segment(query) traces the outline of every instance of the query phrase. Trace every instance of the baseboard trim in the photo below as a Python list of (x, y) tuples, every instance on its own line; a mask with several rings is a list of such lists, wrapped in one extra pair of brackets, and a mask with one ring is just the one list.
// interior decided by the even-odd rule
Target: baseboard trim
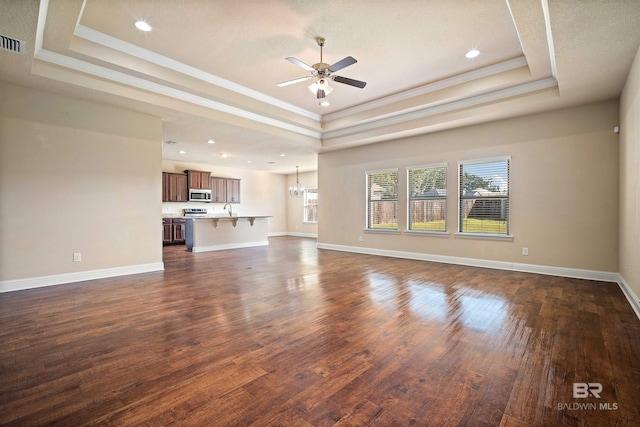
[(278, 237), (286, 236), (290, 235), (286, 232), (271, 232), (273, 233), (268, 233), (268, 237)]
[(559, 267), (517, 263), (458, 257), (389, 250), (371, 248), (347, 246), (322, 243), (318, 243), (317, 248), (323, 249), (400, 258), (444, 263), (523, 272), (566, 277), (618, 283), (618, 272), (609, 272)]
[(640, 297), (634, 292), (621, 274), (618, 274), (618, 278), (617, 282), (623, 293), (627, 299), (638, 318), (640, 319)]
[(290, 236), (299, 237), (312, 238), (316, 238), (317, 240), (317, 234), (311, 233), (306, 233), (292, 232), (288, 232), (287, 235)]
[(263, 241), (257, 241), (238, 243), (234, 243), (218, 245), (206, 246), (197, 246), (192, 248), (191, 252), (196, 253), (225, 250), (245, 248), (261, 246), (268, 246), (269, 244), (268, 239)]
[(312, 238), (316, 238), (317, 240), (317, 234), (313, 233), (309, 233), (289, 232), (276, 232), (274, 233), (269, 233), (268, 237), (277, 237), (288, 236), (299, 237)]
[(30, 278), (0, 281), (0, 293), (44, 287), (77, 282), (120, 276), (151, 272), (164, 270), (164, 262), (152, 263), (102, 269), (60, 274), (56, 275), (42, 276)]

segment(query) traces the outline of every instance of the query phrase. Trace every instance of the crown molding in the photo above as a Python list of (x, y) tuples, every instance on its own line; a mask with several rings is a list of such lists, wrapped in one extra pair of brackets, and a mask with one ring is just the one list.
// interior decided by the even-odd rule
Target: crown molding
[(525, 56), (520, 56), (509, 60), (441, 80), (422, 86), (398, 93), (345, 109), (323, 116), (323, 121), (327, 122), (388, 105), (389, 104), (401, 101), (465, 83), (528, 65)]
[[(441, 90), (519, 68), (528, 66), (526, 58), (522, 56), (368, 102), (323, 116), (172, 59), (82, 25), (79, 16), (74, 29), (74, 36), (158, 66), (230, 91), (316, 121), (318, 126), (302, 126), (250, 111), (189, 92), (127, 73), (111, 69), (86, 60), (44, 49), (42, 44), (49, 0), (42, 0), (40, 6), (34, 59), (38, 60), (135, 89), (145, 91), (274, 127), (322, 141), (379, 129), (384, 134), (383, 128), (409, 121), (498, 101), (558, 86), (555, 76), (452, 101), (436, 101), (376, 116), (353, 124), (327, 131), (322, 131), (322, 124), (327, 122)], [(549, 46), (551, 57), (554, 47)]]
[(33, 57), (38, 60), (97, 77), (131, 87), (147, 91), (214, 110), (293, 132), (298, 134), (315, 138), (321, 138), (321, 132), (312, 130), (258, 114), (236, 107), (209, 99), (187, 92), (117, 71), (44, 49), (39, 49)]
[(268, 104), (317, 121), (321, 120), (321, 115), (309, 111), (254, 90), (188, 65), (116, 38), (82, 25), (77, 25), (74, 31), (74, 35), (91, 42), (98, 44), (125, 54), (177, 72), (205, 82)]
[(450, 102), (439, 104), (438, 103), (400, 111), (382, 118), (379, 117), (368, 122), (342, 128), (331, 131), (324, 132), (322, 135), (323, 139), (328, 139), (345, 136), (368, 131), (374, 129), (434, 115), (449, 112), (493, 102), (558, 86), (557, 80), (552, 77), (547, 78), (503, 89)]
[[(284, 130), (288, 130), (298, 134), (314, 138), (320, 139), (321, 135), (320, 131), (316, 131), (261, 115), (215, 101), (133, 76), (51, 51), (43, 49), (43, 43), (46, 20), (49, 4), (49, 0), (41, 0), (39, 10), (36, 32), (34, 60), (38, 60), (121, 84), (188, 102), (197, 105), (279, 128)], [(76, 29), (81, 26), (76, 22)]]
[(549, 5), (547, 0), (543, 0), (541, 1), (547, 39), (548, 51), (552, 74), (554, 78), (557, 78), (557, 68), (553, 38), (551, 27)]

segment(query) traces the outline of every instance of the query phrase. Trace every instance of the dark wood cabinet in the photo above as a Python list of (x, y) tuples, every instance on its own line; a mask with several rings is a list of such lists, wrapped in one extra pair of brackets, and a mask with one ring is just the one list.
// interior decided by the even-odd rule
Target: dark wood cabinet
[(187, 176), (184, 174), (180, 174), (163, 172), (163, 202), (184, 202), (188, 201)]
[(163, 219), (163, 244), (168, 243), (172, 243), (173, 239), (172, 224), (170, 219)]
[(174, 243), (185, 243), (186, 227), (186, 219), (172, 219), (172, 225), (173, 239)]
[(163, 221), (163, 244), (180, 244), (185, 243), (186, 223), (186, 219), (182, 218), (178, 218), (170, 219), (165, 218)]
[(240, 203), (240, 179), (213, 177), (211, 179), (212, 198), (212, 202), (223, 203)]
[(200, 171), (192, 170), (186, 170), (185, 173), (187, 174), (188, 188), (191, 189), (211, 189), (210, 176), (211, 178), (211, 172)]
[(240, 179), (226, 179), (226, 202), (231, 203), (240, 203)]
[(226, 198), (227, 191), (226, 182), (227, 180), (223, 178), (212, 177), (211, 180), (212, 198), (212, 202), (224, 203), (227, 201)]

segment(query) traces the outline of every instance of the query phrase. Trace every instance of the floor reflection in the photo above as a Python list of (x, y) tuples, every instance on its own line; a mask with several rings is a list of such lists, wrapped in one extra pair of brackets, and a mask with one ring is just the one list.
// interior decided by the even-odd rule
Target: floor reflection
[(412, 279), (405, 280), (389, 274), (375, 273), (369, 273), (368, 278), (370, 300), (374, 305), (397, 316), (407, 316), (430, 322), (448, 323), (452, 326), (461, 326), (472, 331), (483, 332), (491, 328), (500, 328), (508, 319), (508, 303), (503, 297), (485, 292), (460, 284), (449, 285), (432, 281)]

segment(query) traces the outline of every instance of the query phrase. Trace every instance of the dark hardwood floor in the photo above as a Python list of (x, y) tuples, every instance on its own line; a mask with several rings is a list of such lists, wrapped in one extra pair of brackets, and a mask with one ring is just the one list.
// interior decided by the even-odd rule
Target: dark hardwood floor
[[(616, 284), (320, 250), (313, 239), (273, 237), (269, 247), (192, 254), (177, 246), (163, 249), (166, 271), (0, 294), (0, 425), (43, 425), (348, 426), (458, 426), (640, 426), (640, 322)], [(574, 398), (574, 383), (592, 383), (590, 390), (601, 397)], [(578, 385), (578, 397), (590, 386)]]

